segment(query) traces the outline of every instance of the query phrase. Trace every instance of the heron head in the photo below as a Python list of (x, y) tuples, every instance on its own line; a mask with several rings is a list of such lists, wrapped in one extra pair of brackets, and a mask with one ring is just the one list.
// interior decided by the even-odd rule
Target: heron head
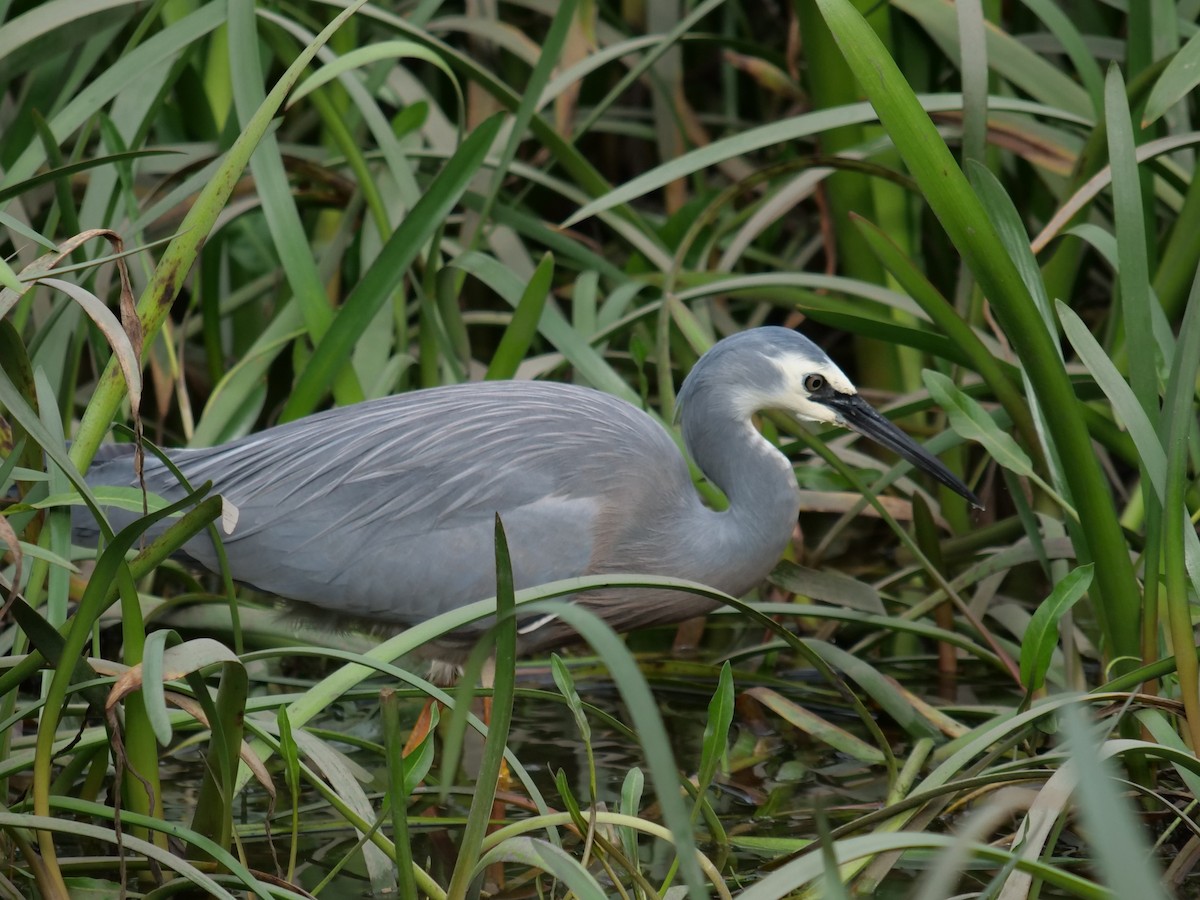
[(791, 354), (775, 360), (783, 375), (782, 409), (798, 419), (841, 426), (857, 432), (888, 449), (964, 497), (975, 507), (982, 508), (980, 499), (939, 460), (865, 401), (838, 367), (823, 352), (811, 353), (811, 347), (805, 346), (803, 353)]
[[(973, 505), (982, 509), (981, 501), (944, 464), (867, 403), (837, 365), (812, 341), (791, 329), (770, 326), (748, 329), (720, 340), (697, 363), (679, 391), (676, 415), (683, 420), (685, 439), (691, 431), (696, 442), (704, 440), (704, 429), (713, 427), (712, 415), (719, 414), (744, 422), (760, 410), (779, 410), (800, 420), (847, 427), (884, 446), (964, 497)], [(691, 417), (679, 411), (695, 408)]]
[(766, 327), (742, 332), (718, 343), (713, 350), (726, 359), (723, 373), (738, 414), (748, 416), (762, 409), (778, 409), (800, 420), (844, 427), (862, 434), (929, 474), (981, 509), (979, 498), (939, 460), (866, 402), (840, 368), (813, 342), (790, 329)]

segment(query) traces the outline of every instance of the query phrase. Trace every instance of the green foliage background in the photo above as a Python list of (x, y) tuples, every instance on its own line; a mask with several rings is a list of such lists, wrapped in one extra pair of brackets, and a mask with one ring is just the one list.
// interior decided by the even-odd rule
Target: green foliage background
[[(246, 889), (264, 898), (371, 888), (460, 898), (504, 875), (554, 894), (648, 896), (681, 883), (692, 896), (893, 891), (934, 898), (973, 888), (1022, 897), (1048, 886), (1072, 896), (1165, 896), (1187, 876), (1196, 829), (1183, 810), (1197, 792), (1200, 703), (1193, 625), (1200, 561), (1196, 530), (1196, 375), (1200, 360), (1200, 183), (1196, 177), (1199, 1), (796, 0), (790, 3), (552, 0), (381, 3), (53, 0), (0, 3), (0, 474), (7, 616), (0, 624), (0, 896), (116, 895), (123, 883), (157, 896), (160, 867), (215, 896)], [(800, 326), (985, 497), (982, 516), (945, 491), (933, 494), (839, 436), (764, 424), (789, 455), (810, 447), (829, 464), (801, 464), (805, 538), (757, 599), (725, 598), (739, 612), (732, 647), (710, 639), (687, 676), (713, 693), (703, 740), (674, 753), (643, 666), (603, 624), (566, 609), (611, 675), (632, 730), (576, 692), (570, 664), (552, 662), (556, 692), (536, 699), (564, 704), (588, 758), (586, 787), (537, 782), (510, 750), (529, 810), (487, 832), (514, 694), (511, 618), (497, 630), (496, 716), (478, 770), (458, 772), (467, 708), (391, 661), (461, 622), (547, 595), (528, 591), (457, 611), (368, 650), (282, 629), (227, 580), (210, 585), (169, 560), (171, 550), (221, 515), (201, 484), (168, 534), (146, 547), (138, 539), (150, 519), (107, 539), (86, 585), (70, 541), (69, 502), (98, 504), (80, 477), (116, 421), (165, 446), (208, 445), (333, 404), (481, 377), (566, 378), (617, 394), (671, 421), (675, 386), (720, 335), (766, 322)], [(751, 736), (745, 707), (761, 708), (783, 735), (862, 765), (880, 787), (867, 805), (826, 812), (802, 793), (805, 833), (770, 826), (772, 802), (734, 822), (714, 786), (771, 758)], [(368, 791), (317, 718), (374, 671), (453, 704), (446, 742), (399, 759), (407, 708), (384, 696), (381, 735), (356, 748), (380, 764)], [(450, 861), (431, 859), (419, 811), (480, 774)], [(890, 677), (909, 660), (1002, 686), (1002, 699), (975, 706)], [(598, 787), (590, 728), (600, 723), (640, 750), (616, 795)], [(296, 859), (303, 808), (318, 809), (346, 843), (324, 871)], [(165, 810), (162, 771), (192, 744), (204, 747), (190, 815)], [(312, 655), (334, 662), (327, 676), (271, 693), (280, 659)], [(274, 783), (273, 835), (290, 849), (264, 864), (268, 817), (241, 810)], [(1053, 847), (1074, 837), (1092, 849), (1085, 866), (1062, 863)], [(1113, 780), (1114, 762), (1140, 793), (1139, 819)], [(815, 670), (821, 691), (778, 677), (796, 665)], [(983, 796), (952, 830), (946, 813)], [(1032, 800), (998, 790), (1032, 782)]]

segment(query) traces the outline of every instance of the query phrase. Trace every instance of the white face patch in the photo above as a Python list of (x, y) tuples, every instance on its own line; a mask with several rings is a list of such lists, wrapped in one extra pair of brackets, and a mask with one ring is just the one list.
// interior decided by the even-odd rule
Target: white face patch
[(785, 358), (768, 360), (781, 372), (783, 384), (782, 392), (764, 391), (752, 388), (740, 388), (735, 395), (735, 401), (741, 414), (748, 418), (756, 412), (769, 409), (782, 410), (802, 420), (831, 424), (840, 424), (836, 412), (824, 404), (809, 399), (809, 391), (803, 386), (808, 376), (817, 375), (838, 393), (857, 394), (856, 389), (840, 369), (827, 359), (822, 361), (800, 356), (790, 356)]
[(818, 376), (830, 387), (839, 393), (852, 395), (857, 393), (856, 388), (839, 368), (829, 360), (816, 360), (800, 356), (790, 356), (780, 359), (772, 360), (783, 376), (785, 388), (783, 396), (774, 398), (773, 406), (783, 409), (800, 419), (831, 424), (839, 424), (837, 413), (824, 404), (810, 400), (805, 383), (810, 376)]

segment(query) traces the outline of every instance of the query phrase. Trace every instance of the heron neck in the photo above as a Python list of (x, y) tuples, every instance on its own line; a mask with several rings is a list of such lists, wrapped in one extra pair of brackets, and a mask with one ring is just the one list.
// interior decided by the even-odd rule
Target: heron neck
[(777, 562), (788, 542), (799, 510), (799, 493), (790, 462), (755, 429), (750, 419), (731, 410), (718, 414), (711, 411), (690, 417), (685, 406), (682, 423), (685, 444), (697, 465), (712, 484), (721, 489), (730, 502), (727, 511), (712, 514), (710, 538), (714, 571), (710, 583), (736, 593), (744, 592), (763, 578)]

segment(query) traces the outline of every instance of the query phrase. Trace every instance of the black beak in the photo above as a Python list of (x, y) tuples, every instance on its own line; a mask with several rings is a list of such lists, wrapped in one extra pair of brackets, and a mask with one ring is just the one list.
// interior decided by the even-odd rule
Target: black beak
[(871, 439), (932, 476), (967, 500), (974, 508), (983, 509), (983, 505), (975, 494), (939, 460), (856, 394), (844, 394), (831, 390), (811, 397), (832, 409), (839, 415), (843, 425)]

